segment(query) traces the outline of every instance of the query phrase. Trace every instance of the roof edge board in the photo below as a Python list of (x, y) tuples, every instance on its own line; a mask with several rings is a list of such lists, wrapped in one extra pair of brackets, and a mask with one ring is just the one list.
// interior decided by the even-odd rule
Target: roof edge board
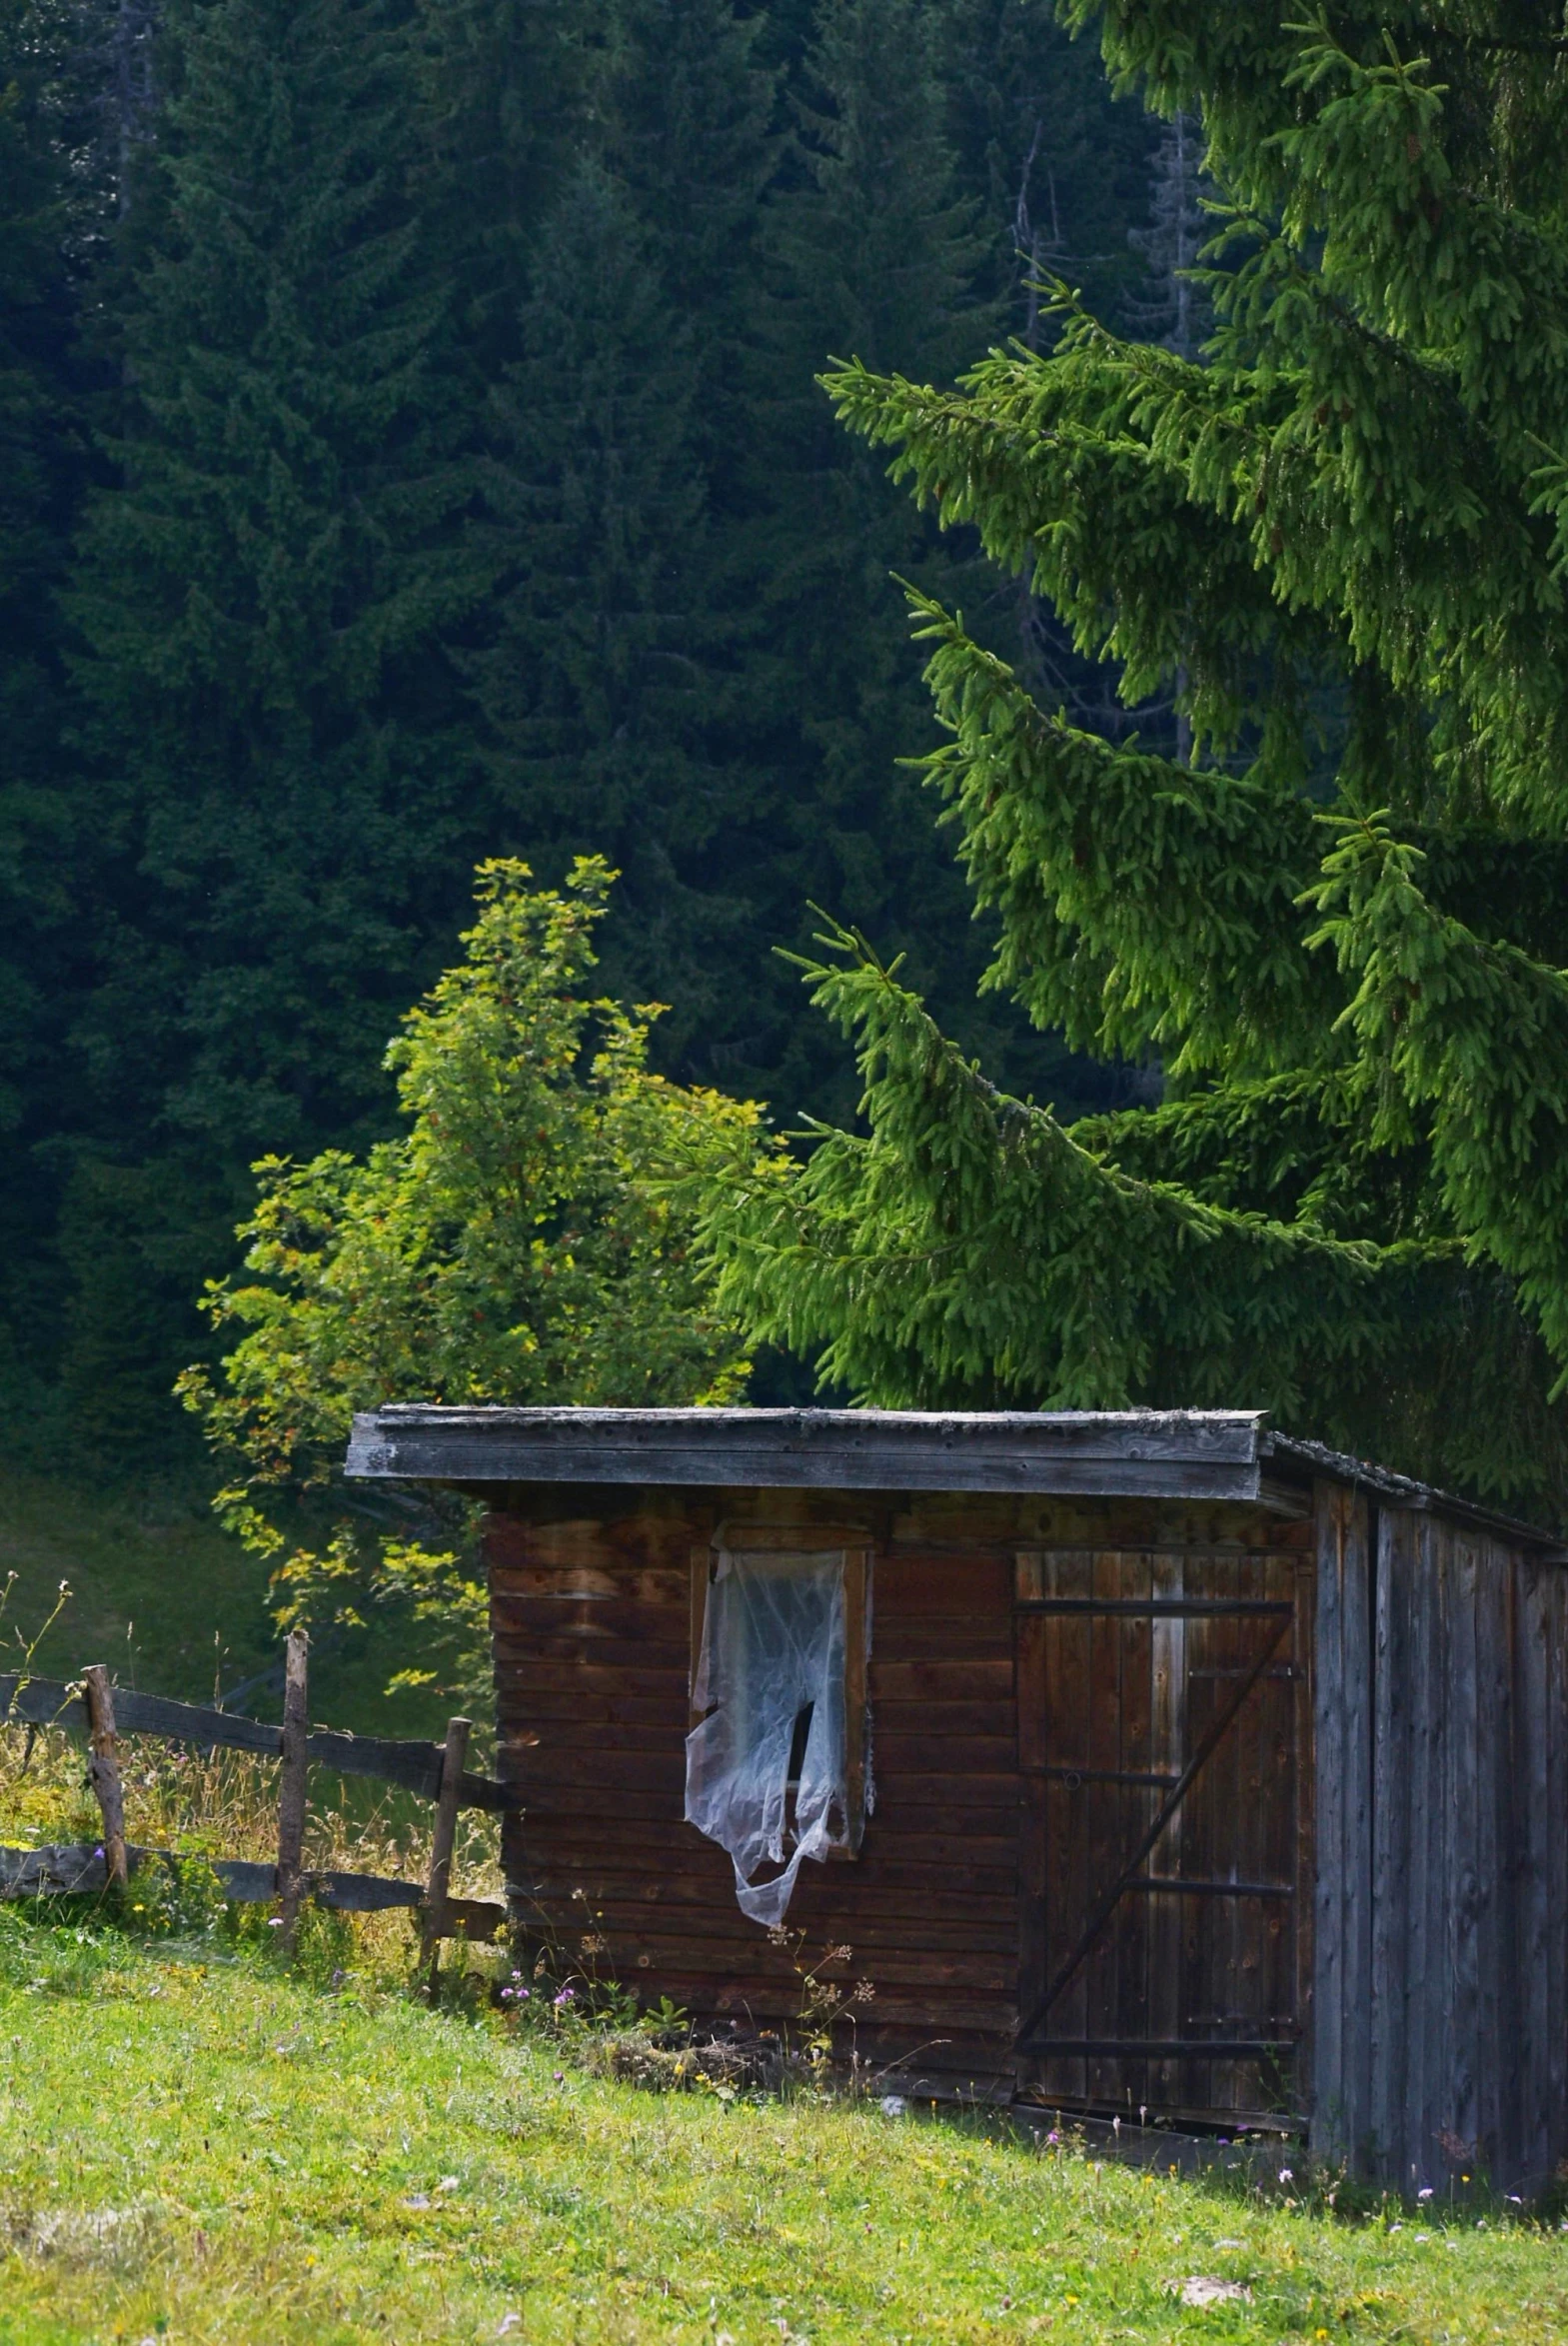
[(1274, 1432), (1263, 1410), (996, 1412), (791, 1409), (587, 1409), (397, 1403), (357, 1415), (345, 1465), (350, 1478), (440, 1482), (472, 1489), (533, 1483), (911, 1490), (1281, 1502), (1281, 1481), (1326, 1475), (1405, 1507), (1438, 1509), (1457, 1521), (1568, 1562), (1562, 1536), (1319, 1443)]
[(1547, 1560), (1568, 1563), (1568, 1547), (1560, 1535), (1500, 1511), (1307, 1438), (1268, 1432), (1262, 1443), (1263, 1456), (1270, 1461), (1283, 1460), (1358, 1486), (1378, 1496), (1415, 1511), (1438, 1510), (1464, 1524), (1543, 1551)]

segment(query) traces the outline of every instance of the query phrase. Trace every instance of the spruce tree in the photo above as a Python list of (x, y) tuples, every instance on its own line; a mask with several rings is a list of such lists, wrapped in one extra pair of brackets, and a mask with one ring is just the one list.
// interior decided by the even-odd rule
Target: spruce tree
[(95, 68), (109, 30), (103, 9), (73, 0), (5, 0), (0, 9), (0, 1247), (8, 1269), (0, 1310), (0, 1385), (14, 1408), (36, 1402), (50, 1362), (59, 1274), (53, 1243), (55, 1173), (45, 1153), (71, 1112), (72, 1078), (62, 1050), (63, 1009), (78, 965), (82, 930), (90, 915), (76, 886), (82, 843), (62, 736), (68, 723), (60, 597), (69, 543), (93, 466), (91, 419), (100, 381), (82, 329), (103, 293), (92, 262), (113, 206), (113, 183), (102, 139)]
[(474, 845), (452, 733), (459, 695), (438, 646), (484, 584), (456, 531), (472, 483), (452, 457), (451, 394), (438, 366), (446, 296), (413, 205), (424, 135), (411, 24), (385, 0), (171, 0), (163, 28), (170, 90), (122, 338), (127, 394), (114, 480), (91, 504), (70, 604), (84, 646), (76, 675), (92, 772), (98, 967), (75, 1037), (88, 1080), (65, 1229), (78, 1272), (69, 1375), (82, 1400), (139, 1390), (151, 1428), (189, 1335), (190, 1297), (223, 1245), (255, 1154), (347, 1139), (382, 1115), (378, 1047), (393, 1006), (429, 973)]
[(485, 475), (496, 562), (509, 561), (496, 639), (471, 663), (490, 734), (489, 772), (502, 819), (542, 869), (555, 872), (592, 847), (620, 869), (628, 903), (606, 947), (612, 984), (680, 1003), (684, 1030), (710, 1008), (722, 976), (724, 901), (692, 877), (727, 812), (728, 778), (707, 752), (720, 627), (705, 602), (708, 497), (698, 406), (700, 364), (695, 321), (672, 308), (650, 237), (621, 181), (592, 157), (578, 167), (540, 235), (522, 328), (523, 356), (494, 400), (493, 458)]
[(464, 400), (478, 423), (489, 391), (519, 354), (518, 317), (528, 290), (531, 249), (542, 223), (558, 199), (602, 106), (612, 0), (421, 0), (417, 29), (418, 101), (424, 157), (414, 182), (423, 231), (440, 269), (447, 296), (446, 330), (454, 363), (464, 378)]
[(818, 1001), (858, 1045), (867, 1129), (824, 1134), (808, 1164), (712, 1197), (711, 1234), (757, 1330), (820, 1352), (826, 1369), (872, 1399), (1040, 1404), (1266, 1404), (1298, 1428), (1536, 1509), (1568, 1506), (1563, 1386), (1568, 1365), (1568, 855), (1562, 798), (1568, 704), (1568, 152), (1560, 135), (1564, 48), (1495, 0), (1443, 12), (1362, 3), (1306, 24), (1286, 8), (1217, 11), (1204, 0), (1081, 0), (1112, 65), (1166, 112), (1198, 115), (1225, 215), (1205, 361), (1120, 340), (1062, 292), (1055, 350), (995, 354), (952, 391), (848, 366), (831, 383), (839, 410), (947, 527), (975, 527), (992, 559), (1048, 597), (1083, 653), (1117, 660), (1126, 701), (1181, 686), (1193, 744), (1187, 761), (1072, 726), (933, 600), (915, 607), (944, 745), (927, 761), (976, 897), (1001, 923), (988, 983), (1099, 1056), (1160, 1054), (1170, 1089), (1159, 1106), (1065, 1126), (1048, 1106), (999, 1094), (864, 942), (840, 933), (812, 975)]
[[(917, 666), (902, 635), (897, 575), (950, 584), (956, 568), (932, 529), (888, 487), (881, 460), (838, 435), (816, 379), (831, 354), (950, 377), (985, 347), (1001, 318), (986, 276), (980, 203), (960, 190), (941, 72), (941, 11), (923, 0), (821, 0), (795, 89), (793, 159), (772, 202), (769, 235), (772, 372), (755, 424), (772, 466), (759, 592), (767, 652), (753, 670), (771, 796), (752, 843), (767, 931), (774, 940), (802, 945), (810, 934), (809, 902), (890, 934), (960, 1019), (979, 968), (962, 894), (901, 759), (919, 748), (925, 722)], [(841, 1082), (777, 979), (759, 987), (731, 1080), (771, 1092), (791, 1115), (802, 1101), (848, 1105)]]

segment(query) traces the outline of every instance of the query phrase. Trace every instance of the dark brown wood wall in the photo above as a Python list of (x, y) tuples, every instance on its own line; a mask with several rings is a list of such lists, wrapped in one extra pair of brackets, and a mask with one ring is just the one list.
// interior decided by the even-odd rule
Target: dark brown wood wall
[[(1017, 1794), (1011, 1603), (1011, 1506), (920, 1506), (811, 1493), (622, 1491), (522, 1492), (487, 1528), (503, 1774), (526, 1790), (527, 1808), (505, 1828), (508, 1887), (526, 1923), (576, 1964), (697, 2012), (770, 2025), (801, 2016), (807, 1972), (849, 1999), (836, 2038), (880, 2062), (918, 2049), (922, 2072), (956, 2071), (981, 2086), (1005, 2068), (1017, 2009)], [(732, 1546), (869, 1545), (874, 1549), (870, 1675), (875, 1805), (858, 1857), (802, 1868), (782, 1946), (738, 1910), (730, 1858), (683, 1820), (694, 1563), (702, 1571), (720, 1528)]]
[[(1279, 1542), (1280, 1524), (1261, 1510), (1211, 1502), (1065, 1501), (967, 1495), (880, 1498), (862, 1493), (534, 1488), (512, 1492), (488, 1531), (504, 1775), (525, 1789), (527, 1808), (505, 1828), (508, 1883), (523, 1919), (571, 1961), (698, 2012), (770, 2024), (800, 2017), (806, 1971), (849, 1998), (837, 2037), (877, 2063), (899, 2058), (981, 2089), (1012, 2077), (1020, 1974), (1040, 1944), (1031, 1783), (1019, 1765), (1014, 1602), (1020, 1555), (1048, 1548), (1158, 1551), (1223, 1561)], [(858, 1858), (802, 1867), (782, 1947), (739, 1912), (729, 1858), (683, 1821), (693, 1582), (720, 1536), (733, 1545), (869, 1547), (873, 1555), (870, 1696), (875, 1804)], [(1116, 1829), (1134, 1826), (1152, 1806), (1148, 1794), (1107, 1814), (1104, 1860), (1114, 1872)], [(1087, 1687), (1063, 1686), (1053, 1708), (1076, 1719)], [(1252, 1852), (1208, 1848), (1202, 1864), (1252, 1864)]]
[(1232, 2125), (1295, 2121), (1309, 2108), (1312, 1893), (1310, 1652), (1313, 1578), (1306, 1523), (1239, 1521), (1224, 1542), (1180, 1539), (1181, 1523), (1131, 1546), (1021, 1551), (1018, 1702), (1033, 1895), (1025, 1901), (1023, 2053), (1042, 2098), (1067, 2104)]
[(1317, 2079), (1313, 2145), (1405, 2190), (1444, 2190), (1452, 2174), (1518, 2190), (1545, 2184), (1568, 2146), (1568, 1572), (1432, 1511), (1369, 1506), (1364, 1496), (1324, 1483), (1319, 1489)]

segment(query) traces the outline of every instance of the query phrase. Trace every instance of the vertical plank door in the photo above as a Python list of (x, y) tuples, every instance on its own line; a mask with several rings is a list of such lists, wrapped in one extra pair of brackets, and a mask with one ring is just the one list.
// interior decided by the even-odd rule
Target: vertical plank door
[(1242, 2121), (1300, 2118), (1311, 2082), (1296, 2070), (1306, 2027), (1295, 1941), (1312, 1919), (1300, 1913), (1305, 1710), (1296, 1693), (1310, 1624), (1311, 1569), (1295, 1550), (1175, 1547), (1020, 1552), (1015, 1601), (1021, 1827), (1020, 2076), (1046, 2099), (1120, 2114)]

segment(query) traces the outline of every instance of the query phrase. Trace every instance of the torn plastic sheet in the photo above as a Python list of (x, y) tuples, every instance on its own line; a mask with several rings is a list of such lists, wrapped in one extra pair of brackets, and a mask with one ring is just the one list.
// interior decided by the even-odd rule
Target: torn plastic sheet
[[(686, 1817), (728, 1851), (735, 1865), (738, 1903), (750, 1918), (773, 1927), (783, 1921), (803, 1859), (821, 1860), (844, 1831), (847, 1813), (844, 1700), (845, 1658), (844, 1558), (841, 1552), (739, 1555), (720, 1549), (710, 1586), (694, 1694), (695, 1708), (713, 1710), (687, 1737)], [(795, 1789), (792, 1845), (784, 1864), (790, 1758), (797, 1722), (809, 1707), (809, 1720)], [(758, 1870), (777, 1863), (784, 1869), (759, 1882)]]

